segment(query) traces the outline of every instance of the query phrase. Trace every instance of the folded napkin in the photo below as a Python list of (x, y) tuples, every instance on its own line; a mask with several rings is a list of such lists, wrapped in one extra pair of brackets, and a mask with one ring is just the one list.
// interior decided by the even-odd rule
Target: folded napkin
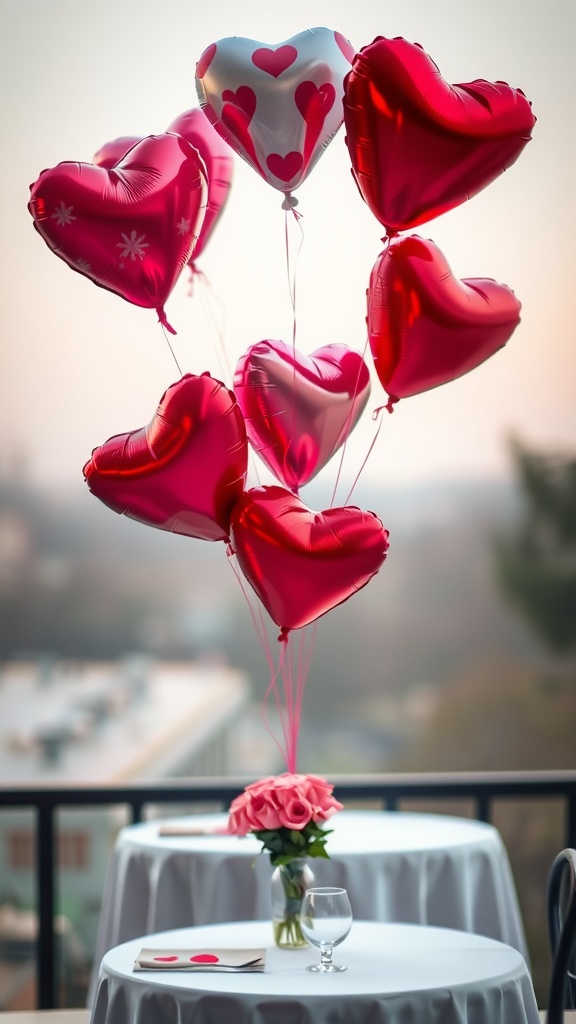
[(158, 835), (167, 837), (172, 836), (204, 836), (223, 835), (227, 834), (227, 825), (217, 827), (196, 825), (191, 822), (189, 823), (169, 823), (161, 824), (158, 829)]
[(175, 970), (244, 973), (251, 972), (263, 972), (265, 964), (265, 949), (244, 948), (238, 949), (206, 948), (198, 949), (192, 948), (187, 949), (153, 948), (142, 948), (134, 963), (134, 971), (155, 970)]

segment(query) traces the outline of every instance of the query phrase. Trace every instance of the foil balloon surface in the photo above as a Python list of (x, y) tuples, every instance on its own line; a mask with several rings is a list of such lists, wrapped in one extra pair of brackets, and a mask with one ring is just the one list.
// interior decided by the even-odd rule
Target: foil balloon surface
[(404, 39), (379, 37), (357, 54), (345, 83), (344, 105), (346, 137), (353, 173), (361, 195), (374, 215), (390, 234), (410, 229), (444, 213), (475, 195), (515, 162), (529, 140), (536, 120), (525, 94), (503, 82), (474, 81), (453, 86), (445, 81), (435, 63), (418, 44), (413, 44)]
[(175, 134), (167, 133), (142, 139), (119, 162), (110, 168), (84, 163), (64, 162), (42, 172), (31, 188), (29, 207), (35, 227), (51, 250), (74, 270), (135, 305), (156, 309), (162, 323), (166, 323), (164, 304), (193, 251), (201, 228), (207, 202), (207, 183), (204, 165), (191, 145)]
[(196, 88), (200, 103), (207, 117), (227, 143), (273, 187), (288, 194), (304, 181), (343, 122), (343, 84), (354, 54), (353, 46), (340, 33), (323, 27), (307, 30), (278, 44), (269, 44), (238, 36), (221, 39), (205, 48), (196, 66)]
[(159, 529), (209, 541), (228, 539), (232, 508), (243, 491), (247, 467), (247, 442), (243, 418), (234, 395), (221, 383), (206, 373), (199, 376), (187, 374), (166, 390), (150, 423), (145, 427), (113, 437), (94, 450), (83, 471), (90, 491), (113, 511)]
[(491, 279), (484, 278), (456, 279), (440, 249), (434, 243), (416, 236), (407, 236), (392, 240), (373, 266), (368, 292), (368, 329), (370, 345), (377, 374), (392, 403), (445, 383), (463, 375), (481, 364), (505, 344), (519, 323), (521, 305), (510, 288)]
[(330, 344), (305, 356), (280, 340), (264, 340), (249, 348), (238, 362), (234, 378), (234, 390), (246, 421), (247, 434), (252, 447), (283, 485), (294, 492), (314, 477), (326, 464), (346, 440), (365, 408), (370, 392), (370, 379), (368, 367), (360, 355), (343, 344)]
[(273, 620), (284, 632), (305, 626), (351, 597), (367, 584), (382, 566), (388, 552), (388, 532), (375, 514), (353, 506), (334, 508), (319, 512), (311, 510), (295, 495), (280, 486), (263, 486), (245, 491), (234, 507), (231, 522), (231, 547), (242, 571)]
[[(169, 126), (167, 131), (178, 134), (193, 146), (203, 162), (207, 179), (207, 197), (205, 214), (198, 235), (190, 262), (191, 265), (201, 256), (224, 209), (233, 179), (233, 156), (229, 147), (218, 134), (200, 109), (196, 108), (180, 114)], [(141, 137), (123, 136), (105, 143), (92, 158), (96, 165), (106, 168), (112, 168), (123, 159), (129, 150), (141, 141)]]

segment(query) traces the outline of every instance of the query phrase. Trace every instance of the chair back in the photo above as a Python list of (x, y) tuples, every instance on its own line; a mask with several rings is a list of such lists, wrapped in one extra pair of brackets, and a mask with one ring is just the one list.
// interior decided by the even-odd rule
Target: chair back
[(547, 901), (549, 937), (552, 960), (552, 968), (546, 1019), (546, 1024), (563, 1024), (565, 1008), (572, 1009), (576, 1008), (576, 849), (567, 848), (557, 855), (551, 867), (548, 880)]

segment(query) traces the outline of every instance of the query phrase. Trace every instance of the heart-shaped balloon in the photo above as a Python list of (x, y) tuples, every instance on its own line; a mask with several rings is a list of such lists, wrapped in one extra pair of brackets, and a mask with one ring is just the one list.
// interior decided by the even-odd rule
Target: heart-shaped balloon
[(164, 304), (183, 268), (191, 257), (204, 217), (207, 189), (205, 168), (197, 153), (188, 142), (176, 134), (167, 133), (143, 139), (111, 168), (76, 162), (65, 162), (43, 172), (32, 186), (29, 207), (36, 228), (52, 251), (75, 270), (91, 279), (94, 283), (119, 295), (135, 305), (156, 309), (162, 323), (166, 323)]
[(306, 357), (281, 341), (265, 340), (251, 347), (238, 362), (234, 378), (234, 390), (245, 419), (248, 438), (254, 449), (277, 477), (289, 489), (295, 491), (315, 476), (344, 442), (358, 421), (366, 405), (370, 391), (369, 370), (361, 356), (342, 344), (326, 345)]
[(524, 94), (503, 82), (476, 81), (450, 86), (422, 47), (400, 38), (388, 39), (380, 37), (360, 51), (345, 82), (344, 108), (347, 142), (353, 173), (361, 194), (374, 215), (390, 234), (414, 227), (453, 208), (479, 192), (516, 161), (529, 139), (536, 119)]
[(278, 44), (270, 45), (241, 37), (228, 37), (210, 45), (202, 54), (196, 68), (196, 89), (204, 112), (221, 136), (271, 185), (287, 195), (304, 181), (343, 122), (342, 98), (344, 77), (350, 69), (354, 49), (342, 35), (327, 28), (312, 28)]
[(182, 136), (198, 151), (206, 167), (208, 180), (208, 196), (205, 216), (193, 254), (194, 262), (200, 257), (223, 211), (227, 201), (233, 177), (234, 159), (229, 147), (214, 128), (201, 109), (195, 108), (181, 114), (169, 125), (168, 130)]
[(279, 486), (264, 486), (245, 491), (234, 507), (231, 520), (231, 546), (246, 577), (273, 620), (284, 631), (303, 627), (346, 600), (367, 584), (384, 562), (388, 548), (388, 532), (375, 514), (352, 506), (316, 512), (305, 506), (298, 497)]
[(247, 466), (247, 441), (243, 418), (234, 395), (220, 382), (206, 373), (199, 376), (187, 374), (166, 390), (152, 419), (146, 427), (110, 438), (106, 443), (94, 450), (83, 471), (91, 492), (115, 512), (162, 530), (211, 541), (228, 539), (231, 509), (243, 491)]
[[(205, 214), (189, 264), (193, 266), (202, 253), (223, 211), (230, 190), (233, 174), (233, 157), (229, 147), (212, 126), (201, 109), (196, 108), (179, 115), (170, 125), (166, 131), (175, 133), (187, 140), (198, 152), (204, 164), (207, 177), (207, 200)], [(101, 167), (109, 168), (113, 167), (122, 160), (128, 151), (142, 140), (138, 137), (120, 137), (103, 145), (93, 157), (93, 163)]]
[(504, 345), (519, 323), (521, 304), (507, 286), (490, 279), (476, 278), (459, 280), (454, 277), (444, 256), (434, 243), (416, 236), (394, 239), (378, 258), (372, 270), (368, 292), (368, 327), (370, 344), (378, 377), (393, 403), (399, 399), (417, 394), (461, 376), (479, 365)]

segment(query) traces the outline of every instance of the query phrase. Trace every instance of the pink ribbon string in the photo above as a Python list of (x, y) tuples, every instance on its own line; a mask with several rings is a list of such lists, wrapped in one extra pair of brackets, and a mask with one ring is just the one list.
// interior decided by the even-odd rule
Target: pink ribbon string
[[(161, 324), (165, 339), (175, 363), (181, 378), (183, 376), (183, 372), (181, 368), (170, 340), (166, 331), (166, 325), (163, 323)], [(175, 334), (177, 332), (171, 331)]]
[[(250, 596), (236, 563), (235, 553), (229, 544), (227, 554), (229, 563), (239, 583), (253, 623), (256, 635), (267, 661), (269, 673), (269, 682), (263, 698), (262, 707), (262, 716), (265, 727), (272, 739), (289, 771), (296, 772), (298, 745), (302, 702), (310, 659), (310, 654), (304, 663), (299, 662), (294, 676), (294, 662), (291, 642), (292, 630), (286, 633), (284, 642), (278, 645), (277, 665), (274, 661), (265, 621), (260, 606), (255, 610)], [(279, 739), (275, 730), (269, 721), (268, 704), (273, 698), (282, 739)], [(282, 688), (278, 685), (280, 679), (282, 683)]]

